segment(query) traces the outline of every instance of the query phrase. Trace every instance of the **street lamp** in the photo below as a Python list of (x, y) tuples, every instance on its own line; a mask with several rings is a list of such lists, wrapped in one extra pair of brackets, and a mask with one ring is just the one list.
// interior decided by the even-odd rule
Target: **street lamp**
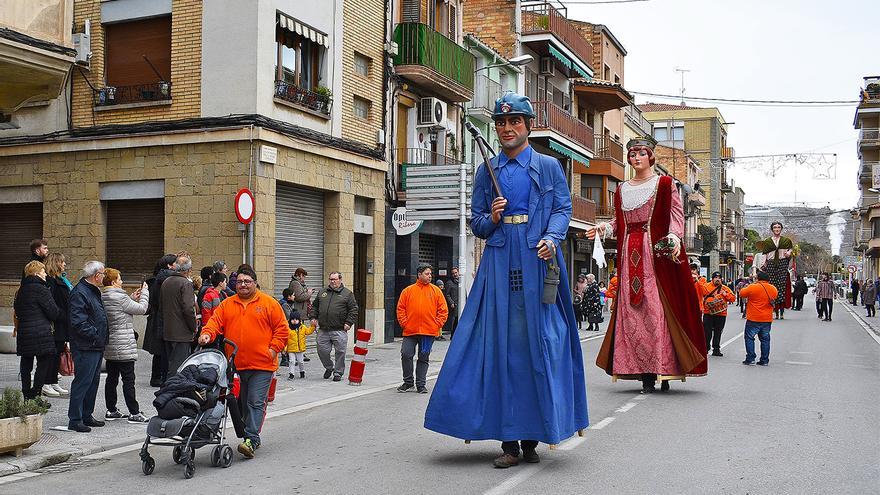
[(479, 68), (474, 71), (475, 74), (480, 71), (486, 69), (504, 66), (508, 66), (517, 67), (525, 65), (531, 63), (534, 59), (533, 55), (525, 54), (518, 56), (514, 57), (503, 63), (489, 65)]

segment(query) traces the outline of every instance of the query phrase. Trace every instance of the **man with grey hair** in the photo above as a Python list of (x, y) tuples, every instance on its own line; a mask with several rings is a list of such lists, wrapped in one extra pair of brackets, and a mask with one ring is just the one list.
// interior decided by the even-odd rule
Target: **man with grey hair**
[[(222, 260), (218, 260), (213, 263), (212, 267), (215, 273), (222, 273), (226, 276), (228, 281), (230, 275), (228, 265)], [(227, 285), (228, 286), (221, 291), (221, 300), (231, 296), (235, 295), (235, 291)]]
[(168, 377), (173, 376), (184, 360), (189, 356), (197, 328), (195, 316), (195, 301), (192, 281), (188, 278), (192, 269), (192, 262), (188, 255), (180, 254), (172, 267), (173, 273), (165, 280), (160, 289), (160, 303), (163, 319), (163, 339), (165, 343), (165, 350), (168, 361)]
[(84, 266), (81, 279), (72, 290), (69, 299), (69, 334), (70, 346), (76, 371), (70, 391), (68, 414), (68, 430), (84, 433), (90, 432), (92, 427), (102, 427), (105, 423), (94, 418), (93, 414), (97, 392), (100, 380), (100, 366), (104, 350), (109, 340), (108, 322), (101, 295), (101, 290), (105, 269), (104, 264), (98, 261), (88, 261)]
[[(325, 369), (324, 379), (328, 379), (333, 375), (333, 381), (340, 381), (345, 369), (345, 360), (347, 341), (347, 331), (357, 322), (358, 308), (354, 295), (349, 289), (343, 286), (342, 275), (339, 271), (334, 271), (329, 274), (329, 285), (321, 291), (315, 301), (309, 314), (312, 325), (318, 329), (317, 350), (320, 359)], [(335, 364), (330, 358), (331, 347), (335, 352)]]

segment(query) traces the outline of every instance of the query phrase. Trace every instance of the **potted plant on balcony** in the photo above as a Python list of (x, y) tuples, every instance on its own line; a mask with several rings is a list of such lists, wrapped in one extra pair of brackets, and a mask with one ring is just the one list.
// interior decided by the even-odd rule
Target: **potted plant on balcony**
[(18, 389), (6, 388), (0, 398), (0, 453), (14, 452), (16, 456), (20, 456), (23, 450), (35, 443), (40, 439), (42, 432), (43, 415), (48, 411), (48, 403), (43, 399), (24, 400), (22, 392)]
[(332, 99), (332, 91), (328, 88), (323, 86), (319, 86), (315, 88), (314, 92), (316, 96), (316, 110), (320, 111), (323, 113), (329, 113), (329, 109), (330, 103)]

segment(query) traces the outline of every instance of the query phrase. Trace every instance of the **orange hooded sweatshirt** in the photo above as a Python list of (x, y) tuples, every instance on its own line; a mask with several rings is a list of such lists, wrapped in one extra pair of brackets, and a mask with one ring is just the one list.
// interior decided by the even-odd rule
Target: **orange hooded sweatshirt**
[[(259, 290), (248, 302), (243, 302), (237, 294), (224, 300), (214, 311), (212, 317), (202, 328), (201, 334), (207, 334), (213, 342), (220, 333), (239, 347), (235, 362), (236, 368), (240, 370), (252, 370), (275, 371), (278, 367), (278, 359), (273, 359), (269, 351), (271, 349), (279, 353), (287, 346), (289, 329), (284, 312), (278, 301)], [(232, 351), (232, 346), (226, 346), (225, 352), (228, 356)]]
[(435, 284), (418, 282), (405, 288), (400, 296), (397, 308), (397, 318), (402, 328), (404, 336), (422, 335), (433, 336), (439, 336), (442, 328), (448, 317), (448, 307), (442, 291)]

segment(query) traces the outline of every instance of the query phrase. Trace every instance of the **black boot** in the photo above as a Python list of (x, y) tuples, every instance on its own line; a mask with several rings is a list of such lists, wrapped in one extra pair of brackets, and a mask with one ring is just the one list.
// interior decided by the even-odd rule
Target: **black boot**
[(654, 374), (642, 374), (642, 379), (641, 379), (643, 386), (641, 393), (645, 394), (649, 393), (653, 393), (655, 391), (656, 375)]

